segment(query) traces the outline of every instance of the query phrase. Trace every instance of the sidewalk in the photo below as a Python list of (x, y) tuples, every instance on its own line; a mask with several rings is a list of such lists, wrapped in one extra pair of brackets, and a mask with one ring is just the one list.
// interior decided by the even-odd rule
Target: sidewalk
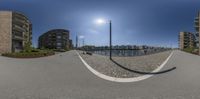
[[(142, 56), (130, 57), (113, 57), (113, 60), (127, 68), (133, 70), (145, 72), (150, 72), (154, 70), (164, 62), (167, 58), (170, 55), (171, 51), (165, 51), (167, 52), (163, 52), (149, 55)], [(91, 67), (99, 72), (104, 74), (108, 76), (115, 77), (124, 78), (137, 77), (143, 75), (141, 74), (140, 74), (128, 71), (120, 67), (111, 61), (110, 61), (108, 56), (96, 55), (98, 54), (89, 55), (83, 54), (83, 53), (79, 51), (80, 54), (83, 58)]]

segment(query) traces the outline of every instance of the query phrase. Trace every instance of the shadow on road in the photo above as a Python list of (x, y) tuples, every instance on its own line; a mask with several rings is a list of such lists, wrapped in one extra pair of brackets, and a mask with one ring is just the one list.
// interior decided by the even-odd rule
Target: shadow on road
[(115, 61), (116, 60), (111, 59), (111, 61), (120, 67), (131, 72), (137, 73), (140, 74), (152, 74), (150, 75), (161, 74), (166, 73), (176, 69), (176, 67), (173, 67), (169, 69), (157, 72), (144, 72), (140, 71), (132, 70), (123, 66)]

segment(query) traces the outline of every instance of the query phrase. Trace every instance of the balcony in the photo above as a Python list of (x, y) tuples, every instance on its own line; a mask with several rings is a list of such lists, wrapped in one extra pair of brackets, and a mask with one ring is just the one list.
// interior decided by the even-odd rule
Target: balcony
[(16, 18), (13, 18), (13, 22), (16, 23), (17, 22), (18, 23), (22, 23), (23, 24), (28, 23), (24, 20)]
[(195, 17), (195, 20), (199, 20), (199, 17)]
[(17, 13), (13, 15), (14, 17), (25, 20), (27, 19), (23, 14)]
[(199, 27), (199, 22), (195, 22), (194, 28), (195, 27)]
[(16, 30), (26, 32), (26, 28), (25, 30), (24, 28), (17, 25), (13, 25), (13, 29)]
[(12, 38), (14, 40), (19, 40), (23, 41), (23, 37), (21, 36), (13, 35)]

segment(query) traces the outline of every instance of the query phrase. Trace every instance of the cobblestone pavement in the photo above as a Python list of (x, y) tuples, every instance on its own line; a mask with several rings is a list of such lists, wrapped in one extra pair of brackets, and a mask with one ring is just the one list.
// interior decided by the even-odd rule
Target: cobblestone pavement
[[(113, 60), (120, 64), (121, 65), (129, 69), (139, 71), (146, 72), (150, 72), (154, 70), (164, 62), (167, 58), (170, 55), (171, 51), (165, 51), (167, 52), (163, 52), (149, 55), (142, 56), (128, 57), (113, 57)], [(87, 63), (93, 68), (99, 72), (100, 72), (106, 75), (113, 77), (125, 78), (136, 77), (143, 75), (141, 74), (140, 74), (128, 71), (120, 67), (111, 61), (108, 56), (104, 56), (95, 54), (91, 55), (83, 54), (83, 52), (79, 51), (80, 54)]]

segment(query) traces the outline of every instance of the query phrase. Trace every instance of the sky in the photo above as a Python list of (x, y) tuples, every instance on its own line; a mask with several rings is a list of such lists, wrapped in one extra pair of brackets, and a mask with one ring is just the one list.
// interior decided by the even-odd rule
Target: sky
[(84, 40), (86, 45), (94, 45), (101, 46), (109, 44), (109, 24), (97, 24), (95, 20), (99, 19), (112, 20), (113, 45), (144, 45), (174, 47), (178, 47), (178, 35), (180, 31), (186, 31), (195, 32), (194, 27), (194, 19), (200, 9), (200, 0), (0, 0), (0, 10), (8, 10), (20, 12), (26, 15), (33, 24), (33, 45), (37, 48), (38, 37), (44, 33), (52, 29), (66, 29), (70, 31), (70, 37), (75, 44), (75, 38), (77, 34), (79, 36), (80, 46), (84, 38)]

